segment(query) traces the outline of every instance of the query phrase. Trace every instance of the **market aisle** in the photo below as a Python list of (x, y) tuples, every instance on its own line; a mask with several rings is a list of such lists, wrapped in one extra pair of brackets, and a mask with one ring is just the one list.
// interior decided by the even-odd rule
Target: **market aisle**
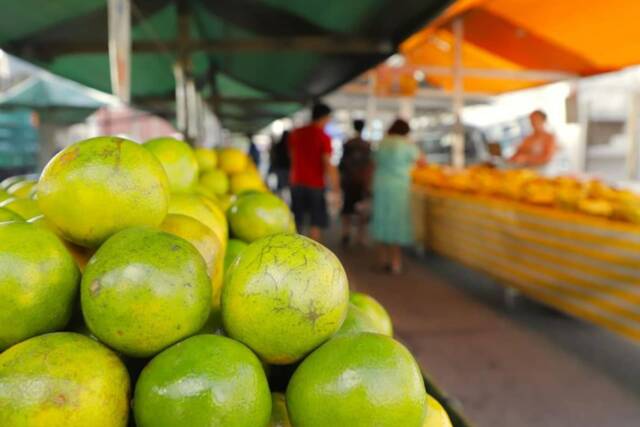
[(345, 264), (352, 286), (376, 297), (387, 307), (393, 318), (397, 336), (411, 348), (425, 371), (453, 398), (461, 403), (462, 412), (478, 427), (636, 427), (640, 425), (640, 348), (589, 325), (559, 315), (522, 300), (515, 310), (508, 310), (502, 303), (500, 289), (487, 278), (450, 261), (435, 257), (426, 260), (408, 259), (406, 273), (398, 278), (372, 273), (373, 250), (351, 248), (346, 251), (330, 244)]

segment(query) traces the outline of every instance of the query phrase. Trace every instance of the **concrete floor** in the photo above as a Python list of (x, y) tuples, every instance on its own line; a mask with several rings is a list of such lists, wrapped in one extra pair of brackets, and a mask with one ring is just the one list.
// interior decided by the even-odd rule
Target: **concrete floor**
[(477, 427), (640, 427), (640, 345), (630, 343), (598, 328), (559, 314), (521, 298), (512, 309), (504, 305), (502, 289), (489, 278), (448, 260), (434, 256), (407, 259), (405, 273), (397, 278), (372, 272), (373, 253), (370, 249), (352, 248), (345, 250), (330, 244), (344, 264), (353, 287), (374, 296), (386, 306), (394, 321), (396, 336), (412, 350), (426, 373), (458, 403), (463, 414)]

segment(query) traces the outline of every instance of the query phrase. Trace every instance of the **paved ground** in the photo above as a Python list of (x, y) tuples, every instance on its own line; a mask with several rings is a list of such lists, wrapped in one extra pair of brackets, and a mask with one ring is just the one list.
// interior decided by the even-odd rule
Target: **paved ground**
[(558, 314), (522, 299), (511, 310), (504, 304), (501, 288), (486, 277), (440, 257), (416, 258), (407, 261), (407, 271), (400, 277), (380, 275), (371, 270), (373, 255), (371, 250), (354, 248), (342, 250), (330, 244), (344, 263), (353, 287), (376, 297), (387, 307), (393, 318), (397, 336), (411, 348), (425, 371), (453, 398), (459, 402), (463, 412), (476, 427), (640, 427), (640, 346), (629, 343), (595, 327)]

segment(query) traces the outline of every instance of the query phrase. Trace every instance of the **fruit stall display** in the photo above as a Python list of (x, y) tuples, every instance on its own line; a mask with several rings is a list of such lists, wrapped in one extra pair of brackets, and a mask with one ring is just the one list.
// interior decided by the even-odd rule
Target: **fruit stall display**
[(578, 179), (571, 177), (546, 178), (527, 170), (500, 170), (478, 167), (458, 171), (443, 167), (431, 166), (414, 170), (413, 200), (416, 228), (425, 247), (488, 273), (504, 283), (545, 304), (608, 329), (634, 341), (640, 341), (640, 319), (637, 314), (639, 300), (640, 272), (637, 268), (640, 257), (640, 197), (631, 191), (611, 187), (600, 181)]
[(297, 233), (291, 212), (282, 200), (268, 192), (255, 167), (243, 152), (232, 148), (218, 150), (196, 149), (176, 139), (160, 138), (141, 144), (117, 137), (98, 137), (71, 145), (51, 159), (38, 181), (19, 176), (2, 181), (0, 209), (0, 426), (68, 427), (263, 426), (324, 427), (328, 426), (437, 427), (465, 426), (464, 420), (450, 408), (444, 396), (424, 377), (409, 350), (394, 338), (391, 320), (383, 307), (370, 296), (351, 291), (342, 264), (329, 249)]

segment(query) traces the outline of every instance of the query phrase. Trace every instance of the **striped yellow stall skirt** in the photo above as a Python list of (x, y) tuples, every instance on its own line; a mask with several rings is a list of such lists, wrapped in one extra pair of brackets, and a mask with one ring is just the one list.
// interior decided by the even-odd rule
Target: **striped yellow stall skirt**
[(494, 198), (416, 187), (413, 193), (417, 237), (427, 247), (439, 253), (486, 272), (533, 298), (567, 313), (582, 318), (640, 342), (640, 227), (555, 209), (531, 206)]

